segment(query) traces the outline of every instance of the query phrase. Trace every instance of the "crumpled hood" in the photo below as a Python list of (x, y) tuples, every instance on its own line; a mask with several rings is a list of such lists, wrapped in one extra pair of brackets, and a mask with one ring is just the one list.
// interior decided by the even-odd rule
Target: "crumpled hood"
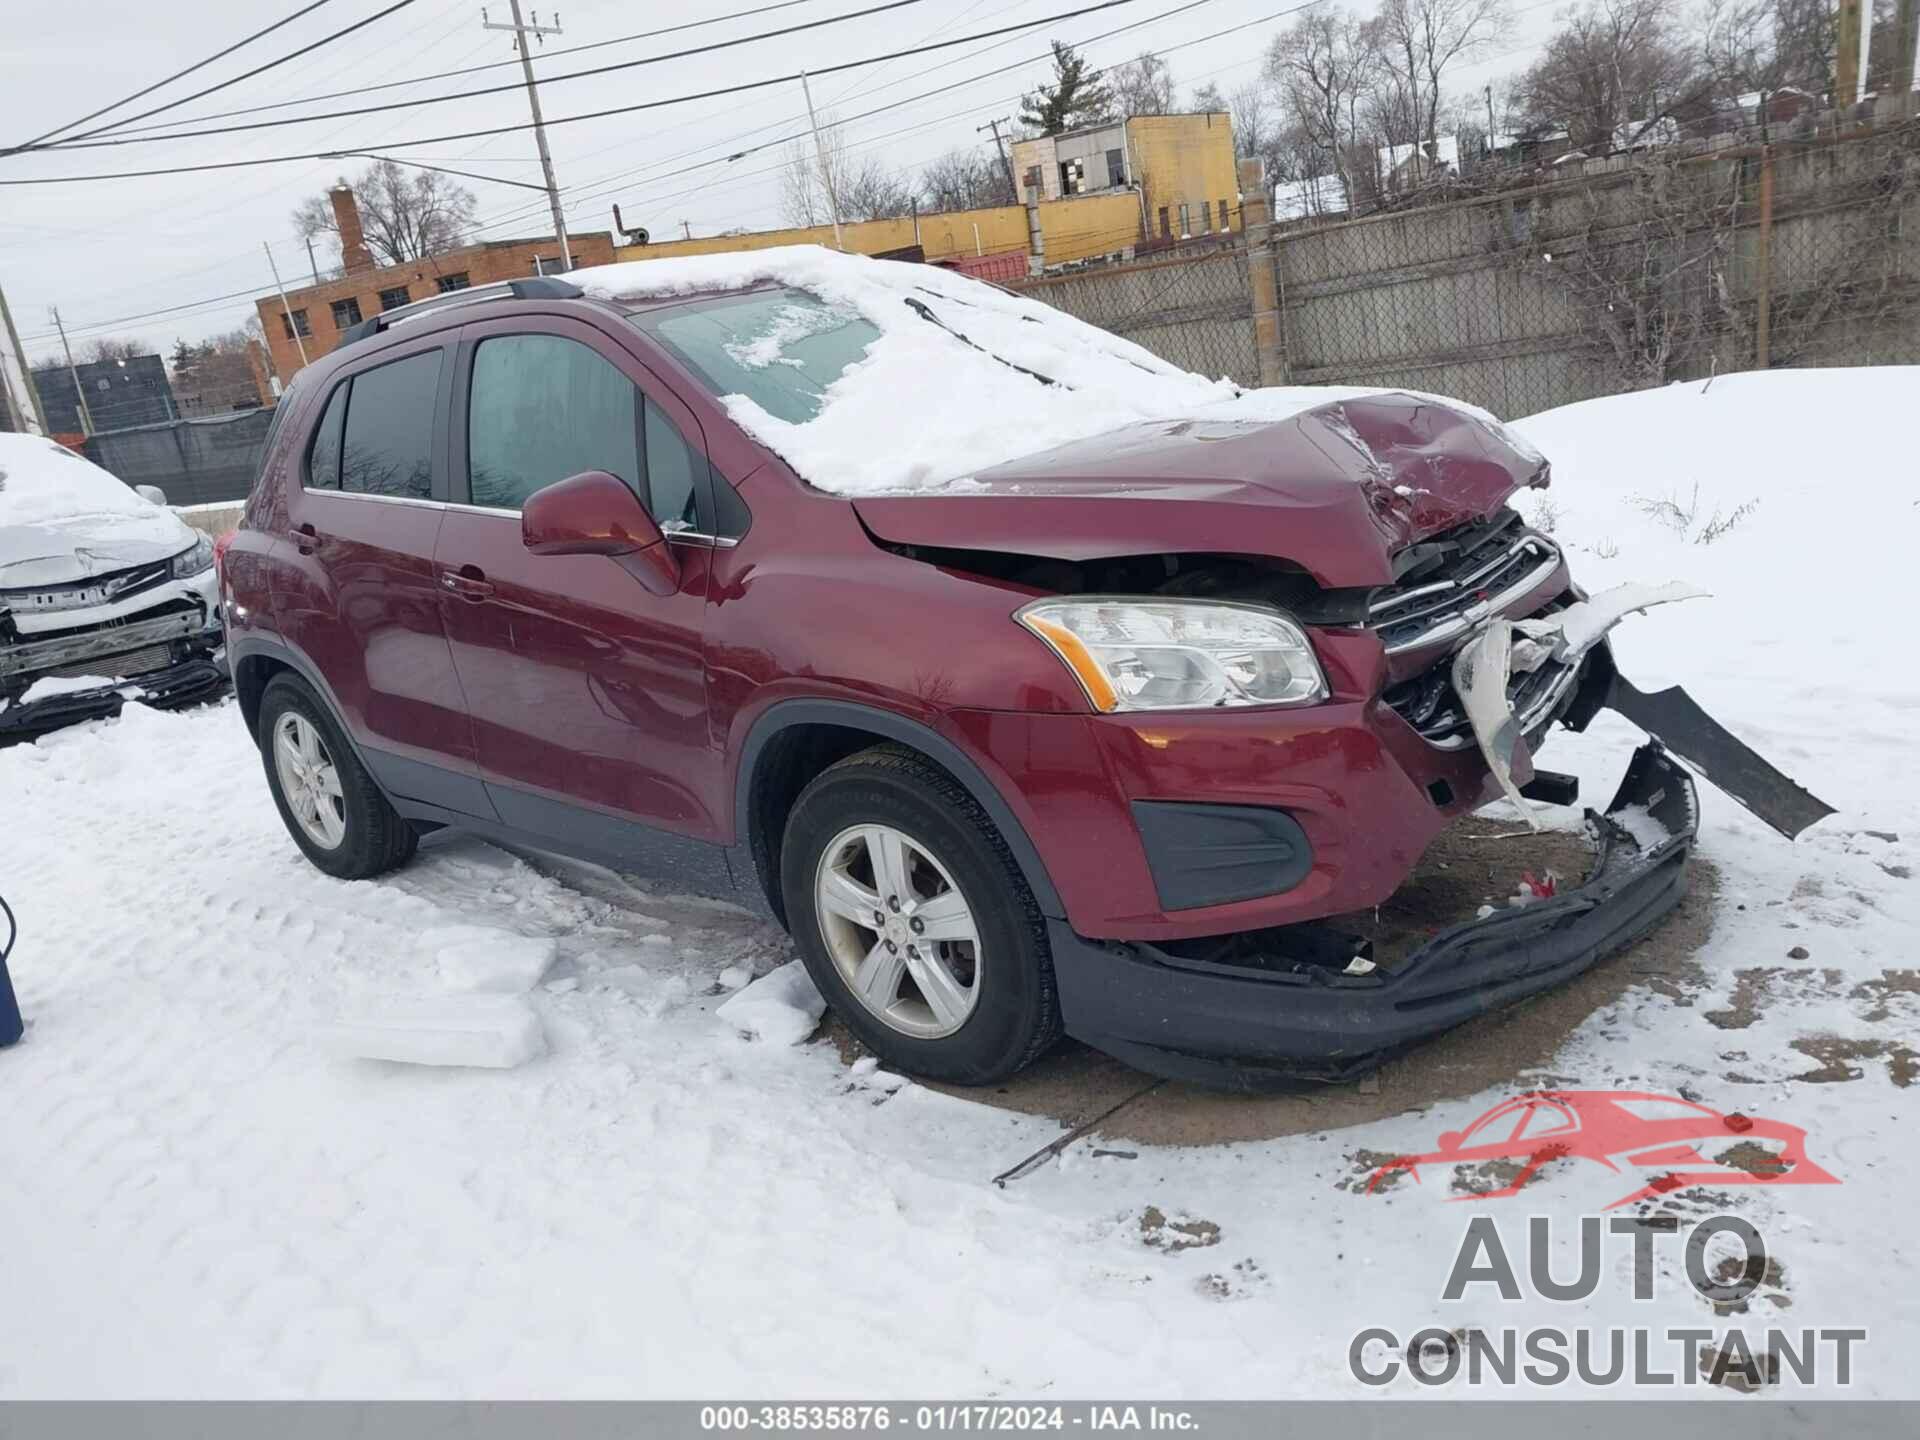
[(84, 581), (92, 577), (168, 558), (192, 546), (196, 533), (170, 511), (151, 505), (145, 513), (121, 511), (64, 516), (32, 522), (0, 525), (0, 590), (56, 586)]
[(1257, 392), (1186, 418), (1137, 423), (993, 467), (940, 493), (855, 499), (856, 511), (872, 533), (889, 542), (1080, 560), (1128, 554), (1209, 552), (1269, 555), (1297, 563), (1325, 587), (1375, 586), (1394, 580), (1394, 555), (1416, 542), (1498, 510), (1517, 489), (1547, 481), (1546, 461), (1485, 414), (1428, 396), (1399, 392), (1352, 393), (1289, 414)]

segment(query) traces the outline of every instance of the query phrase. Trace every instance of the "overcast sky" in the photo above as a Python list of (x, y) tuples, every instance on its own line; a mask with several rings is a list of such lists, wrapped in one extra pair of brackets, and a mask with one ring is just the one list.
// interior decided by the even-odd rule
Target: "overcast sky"
[[(307, 253), (289, 217), (298, 202), (367, 160), (291, 162), (194, 174), (0, 189), (0, 282), (34, 361), (57, 352), (47, 310), (57, 304), (77, 347), (105, 334), (138, 337), (164, 354), (174, 341), (234, 329), (253, 313), (249, 297), (272, 291), (265, 241), (289, 286), (310, 281)], [(611, 229), (610, 204), (660, 237), (780, 225), (777, 148), (728, 163), (724, 157), (806, 123), (798, 84), (565, 125), (561, 118), (835, 64), (1074, 10), (1093, 0), (921, 0), (886, 14), (606, 75), (542, 85), (541, 95), (570, 230)], [(1018, 96), (1045, 75), (1048, 39), (1083, 42), (1095, 64), (1108, 65), (1255, 20), (1263, 22), (1168, 55), (1181, 98), (1211, 79), (1227, 92), (1259, 75), (1261, 53), (1291, 0), (1207, 0), (1161, 20), (1183, 0), (1136, 0), (1109, 11), (814, 80), (815, 102), (845, 117), (1021, 61), (1017, 67), (847, 126), (852, 147), (910, 173), (954, 146), (991, 145), (974, 127), (1018, 109)], [(189, 6), (115, 0), (64, 0), (35, 7), (31, 23), (14, 27), (0, 60), (0, 140), (14, 144), (128, 94), (301, 7), (301, 0), (197, 0)], [(506, 34), (482, 30), (480, 0), (414, 0), (403, 9), (301, 59), (166, 114), (172, 122), (514, 58)], [(526, 94), (519, 87), (496, 95), (219, 136), (0, 158), (0, 179), (55, 176), (353, 149), (527, 121)], [(564, 35), (544, 41), (545, 52), (760, 8), (771, 0), (564, 0)], [(542, 79), (869, 8), (882, 0), (799, 0), (781, 9), (668, 35), (535, 62)], [(96, 122), (123, 117), (236, 74), (384, 9), (393, 0), (329, 0), (322, 7), (197, 74)], [(396, 156), (532, 183), (540, 178), (531, 131), (396, 150)], [(481, 73), (210, 121), (234, 125), (517, 82), (517, 65)], [(552, 233), (543, 196), (499, 184), (474, 182), (485, 239)], [(1462, 89), (1521, 67), (1560, 0), (1516, 0), (1520, 23), (1510, 50), (1460, 74)], [(489, 19), (506, 18), (507, 0), (487, 0)], [(323, 268), (338, 258), (324, 239), (315, 244)], [(1102, 41), (1091, 38), (1140, 21), (1138, 28)]]

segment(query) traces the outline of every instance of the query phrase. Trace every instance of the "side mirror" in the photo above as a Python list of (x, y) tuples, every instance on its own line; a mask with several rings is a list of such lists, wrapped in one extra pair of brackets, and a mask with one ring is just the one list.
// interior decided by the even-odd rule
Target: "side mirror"
[(157, 486), (143, 484), (134, 486), (134, 492), (142, 498), (156, 505), (164, 506), (168, 504), (165, 492)]
[(672, 594), (679, 586), (679, 566), (658, 526), (629, 487), (608, 472), (586, 471), (555, 483), (531, 495), (522, 507), (523, 545), (535, 555), (598, 555), (613, 558), (654, 594)]

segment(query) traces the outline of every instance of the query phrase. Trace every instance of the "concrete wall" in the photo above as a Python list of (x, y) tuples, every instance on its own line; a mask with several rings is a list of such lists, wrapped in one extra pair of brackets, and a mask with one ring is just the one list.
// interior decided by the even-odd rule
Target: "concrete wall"
[[(305, 364), (333, 350), (343, 327), (334, 321), (333, 302), (356, 299), (362, 320), (382, 312), (381, 292), (405, 287), (408, 302), (426, 299), (440, 293), (440, 278), (463, 274), (472, 286), (534, 276), (538, 259), (550, 274), (559, 254), (557, 241), (551, 238), (505, 241), (465, 247), (410, 264), (357, 271), (324, 283), (288, 289), (287, 304), (296, 312), (304, 311), (309, 332), (297, 344), (288, 329), (281, 298), (277, 293), (257, 298), (256, 308), (265, 331), (274, 371), (284, 384)], [(609, 264), (615, 255), (611, 234), (603, 231), (569, 235), (570, 247), (578, 266)]]

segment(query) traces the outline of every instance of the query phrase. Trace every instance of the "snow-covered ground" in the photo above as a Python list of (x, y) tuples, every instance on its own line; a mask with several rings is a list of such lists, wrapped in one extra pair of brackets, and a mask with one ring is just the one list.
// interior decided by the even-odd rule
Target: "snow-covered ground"
[[(1914, 370), (1748, 375), (1571, 407), (1518, 426), (1556, 461), (1554, 488), (1528, 501), (1574, 554), (1586, 585), (1691, 579), (1714, 593), (1626, 621), (1615, 636), (1623, 667), (1645, 689), (1677, 682), (1841, 812), (1789, 846), (1706, 787), (1703, 848), (1724, 876), (1701, 988), (1637, 989), (1586, 1023), (1552, 1065), (1553, 1084), (1661, 1091), (1807, 1128), (1809, 1154), (1843, 1183), (1671, 1196), (1689, 1217), (1729, 1209), (1760, 1226), (1781, 1266), (1746, 1314), (1719, 1319), (1682, 1281), (1678, 1245), (1662, 1249), (1656, 1300), (1631, 1300), (1627, 1242), (1611, 1241), (1605, 1283), (1587, 1306), (1439, 1295), (1469, 1216), (1493, 1215), (1519, 1264), (1529, 1213), (1554, 1217), (1556, 1274), (1573, 1272), (1575, 1222), (1631, 1188), (1596, 1165), (1559, 1162), (1517, 1199), (1452, 1204), (1446, 1171), (1367, 1195), (1369, 1156), (1426, 1150), (1503, 1097), (1494, 1091), (1365, 1127), (1255, 1144), (1097, 1156), (1086, 1142), (1002, 1190), (990, 1178), (1060, 1133), (1057, 1126), (844, 1065), (830, 1046), (791, 1044), (805, 988), (728, 998), (788, 959), (781, 935), (726, 908), (657, 894), (607, 872), (456, 839), (384, 882), (343, 885), (309, 868), (284, 834), (232, 705), (172, 716), (140, 708), (0, 753), (0, 885), (22, 926), (12, 967), (30, 1032), (0, 1059), (0, 1396), (736, 1395), (1355, 1396), (1347, 1345), (1361, 1328), (1866, 1326), (1854, 1394), (1920, 1396), (1911, 1214), (1920, 1165), (1912, 1139), (1920, 801), (1910, 604), (1916, 517), (1907, 413), (1920, 390)], [(532, 1013), (544, 1053), (510, 1069), (424, 1067), (344, 1057), (384, 1021), (444, 1004), (461, 1014)], [(1587, 736), (1560, 735), (1545, 756), (1603, 799), (1638, 736), (1606, 716)], [(1702, 530), (1758, 501), (1712, 544)]]

